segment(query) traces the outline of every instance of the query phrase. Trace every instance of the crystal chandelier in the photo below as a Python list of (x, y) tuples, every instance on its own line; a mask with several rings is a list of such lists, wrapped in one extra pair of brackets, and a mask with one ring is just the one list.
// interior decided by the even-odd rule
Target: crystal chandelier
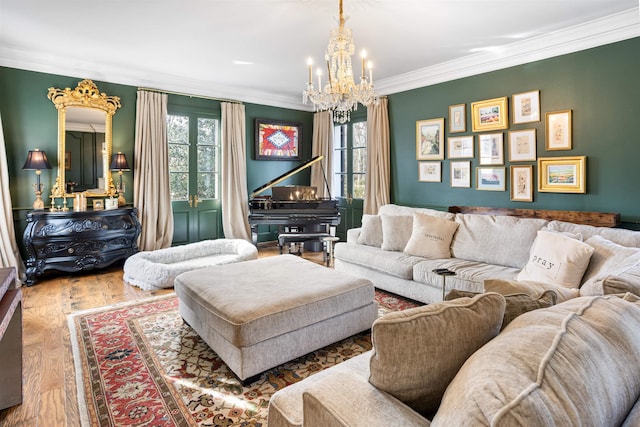
[[(372, 75), (372, 66), (371, 62), (366, 63), (366, 52), (362, 50), (362, 65), (360, 83), (355, 84), (351, 58), (355, 50), (351, 29), (345, 27), (346, 20), (343, 16), (343, 1), (339, 1), (339, 27), (330, 30), (330, 40), (325, 55), (325, 59), (328, 75), (328, 80), (323, 89), (322, 82), (322, 71), (320, 66), (317, 71), (317, 78), (318, 90), (314, 86), (312, 73), (313, 65), (312, 58), (308, 59), (308, 70), (309, 74), (307, 86), (303, 93), (303, 101), (306, 105), (310, 100), (314, 105), (315, 111), (332, 110), (335, 121), (342, 124), (350, 120), (350, 112), (357, 110), (358, 103), (368, 106), (372, 103), (377, 101), (377, 95), (374, 90)], [(365, 72), (365, 67), (368, 68), (368, 77)]]

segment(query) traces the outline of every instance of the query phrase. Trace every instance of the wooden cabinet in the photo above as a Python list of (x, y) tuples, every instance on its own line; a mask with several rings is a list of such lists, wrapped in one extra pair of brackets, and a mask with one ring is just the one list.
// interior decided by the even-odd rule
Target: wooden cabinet
[(29, 287), (34, 284), (37, 277), (50, 269), (71, 272), (101, 268), (105, 267), (119, 260), (124, 259), (137, 252), (137, 239), (140, 233), (140, 224), (137, 218), (137, 208), (120, 208), (108, 210), (67, 211), (63, 212), (33, 211), (27, 214), (27, 226), (24, 233), (24, 242), (28, 255), (26, 263), (26, 282)]
[(0, 410), (22, 403), (22, 295), (20, 290), (15, 288), (16, 273), (15, 268), (0, 268), (0, 358), (1, 362), (0, 375)]

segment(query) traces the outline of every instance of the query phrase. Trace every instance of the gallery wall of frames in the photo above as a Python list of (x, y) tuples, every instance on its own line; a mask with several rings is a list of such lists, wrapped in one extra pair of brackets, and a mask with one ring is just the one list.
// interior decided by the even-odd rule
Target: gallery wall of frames
[(640, 224), (640, 205), (635, 201), (640, 194), (640, 169), (637, 165), (640, 154), (640, 105), (637, 101), (640, 80), (631, 70), (640, 68), (640, 56), (629, 53), (640, 49), (640, 37), (629, 40), (500, 70), (433, 84), (425, 87), (389, 95), (389, 112), (391, 140), (391, 199), (393, 203), (442, 209), (454, 205), (592, 211), (621, 213), (623, 223)]
[[(467, 133), (467, 103), (448, 106), (448, 117), (416, 121), (416, 158), (418, 162), (418, 180), (422, 182), (440, 182), (449, 178), (450, 187), (470, 188), (475, 181), (475, 189), (489, 191), (509, 191), (511, 201), (532, 202), (536, 184), (538, 192), (586, 193), (586, 177), (585, 172), (586, 156), (539, 157), (537, 151), (537, 128), (513, 129), (509, 126), (541, 122), (540, 103), (540, 89), (523, 93), (473, 102), (469, 106), (472, 133)], [(572, 109), (545, 113), (544, 151), (569, 151), (573, 149), (572, 132)], [(449, 177), (442, 177), (442, 163), (445, 159), (449, 161)], [(478, 165), (472, 170), (471, 159), (476, 160)], [(537, 162), (537, 166), (520, 162)], [(510, 164), (507, 169), (505, 160), (507, 156)]]

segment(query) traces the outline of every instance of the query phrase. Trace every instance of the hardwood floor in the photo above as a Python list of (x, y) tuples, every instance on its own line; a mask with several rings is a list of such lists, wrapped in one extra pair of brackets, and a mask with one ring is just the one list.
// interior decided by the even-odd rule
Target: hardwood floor
[[(122, 265), (87, 274), (61, 275), (42, 280), (32, 287), (22, 287), (23, 297), (23, 404), (0, 411), (0, 427), (22, 426), (27, 427), (80, 426), (80, 421), (77, 402), (75, 373), (67, 317), (70, 313), (127, 301), (131, 301), (169, 293), (174, 290), (143, 291), (124, 282), (122, 278)], [(264, 244), (259, 247), (259, 257), (278, 255), (277, 244)], [(323, 264), (322, 253), (305, 252), (302, 257)]]

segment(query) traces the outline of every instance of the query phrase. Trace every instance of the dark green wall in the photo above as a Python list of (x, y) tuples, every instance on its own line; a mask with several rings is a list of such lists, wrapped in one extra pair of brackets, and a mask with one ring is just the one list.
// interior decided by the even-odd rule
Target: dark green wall
[[(388, 96), (391, 133), (391, 168), (392, 200), (399, 204), (441, 207), (457, 205), (620, 212), (625, 222), (640, 222), (640, 100), (640, 37), (621, 42), (563, 56), (396, 94)], [(442, 183), (418, 182), (418, 165), (415, 155), (415, 125), (418, 120), (444, 117), (448, 129), (448, 107), (455, 104), (466, 103), (468, 132), (453, 135), (478, 135), (471, 132), (471, 102), (505, 96), (509, 97), (509, 110), (513, 94), (540, 89), (541, 116), (543, 120), (539, 122), (514, 125), (504, 131), (506, 165), (508, 170), (507, 130), (537, 129), (537, 157), (570, 156), (587, 155), (587, 194), (534, 193), (534, 202), (511, 202), (508, 189), (504, 192), (475, 191), (475, 168), (478, 164), (477, 137), (471, 189), (450, 188), (449, 159), (443, 160)], [(545, 152), (545, 112), (573, 109), (573, 150)], [(535, 164), (535, 162), (518, 162), (513, 164)], [(537, 180), (537, 165), (533, 172)]]

